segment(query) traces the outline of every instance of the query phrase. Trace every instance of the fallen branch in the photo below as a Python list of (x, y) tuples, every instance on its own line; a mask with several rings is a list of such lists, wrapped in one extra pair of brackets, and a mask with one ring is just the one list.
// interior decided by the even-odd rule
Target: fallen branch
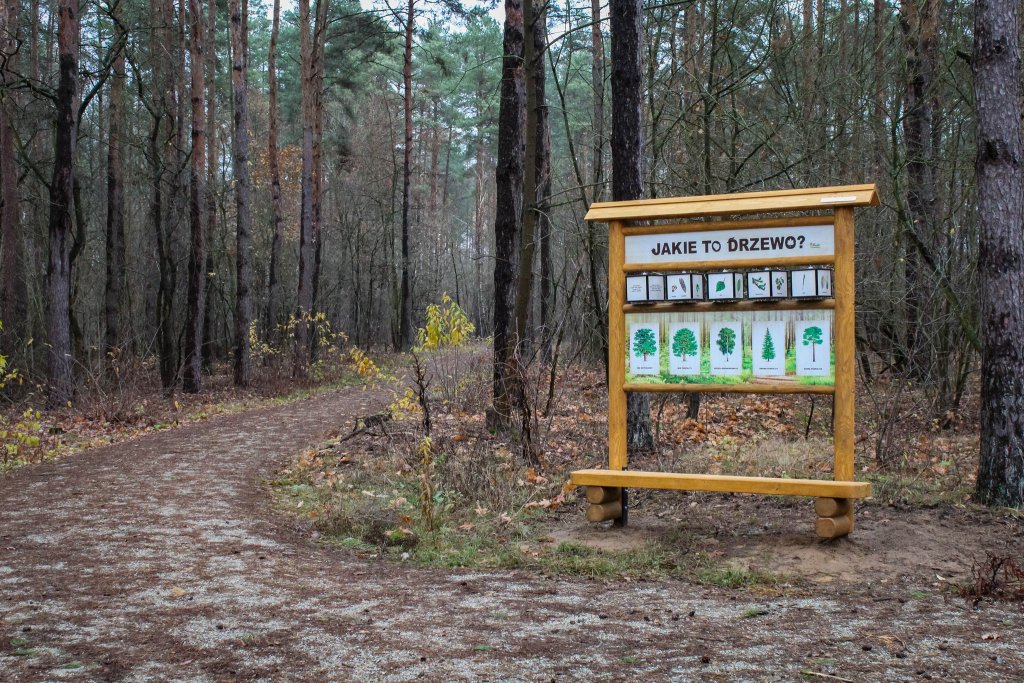
[(377, 427), (382, 427), (393, 419), (390, 413), (380, 413), (371, 415), (357, 418), (353, 430), (346, 436), (338, 439), (339, 444), (344, 442), (361, 434), (366, 434), (374, 436), (387, 436), (385, 429), (382, 434), (378, 434), (368, 431), (372, 428)]

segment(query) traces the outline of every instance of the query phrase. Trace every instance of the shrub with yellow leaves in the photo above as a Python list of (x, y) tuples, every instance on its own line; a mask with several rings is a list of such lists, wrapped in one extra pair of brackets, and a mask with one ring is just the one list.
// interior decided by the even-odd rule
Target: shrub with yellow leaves
[(467, 365), (471, 364), (472, 354), (466, 347), (473, 338), (475, 327), (463, 310), (448, 294), (444, 293), (440, 304), (430, 304), (426, 310), (426, 325), (417, 331), (418, 346), (412, 350), (423, 357), (426, 383), (436, 387), (443, 405), (447, 410), (458, 400), (461, 392), (473, 379), (474, 373), (468, 371)]
[(475, 327), (458, 304), (452, 300), (448, 294), (444, 292), (441, 304), (429, 304), (426, 310), (427, 320), (425, 327), (419, 328), (417, 333), (418, 343), (417, 351), (427, 351), (442, 348), (456, 348), (461, 346), (472, 337), (475, 331)]

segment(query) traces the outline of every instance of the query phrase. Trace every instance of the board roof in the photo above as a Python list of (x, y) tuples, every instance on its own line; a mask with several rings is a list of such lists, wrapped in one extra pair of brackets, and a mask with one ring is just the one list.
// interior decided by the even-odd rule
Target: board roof
[(737, 215), (832, 209), (838, 207), (878, 206), (879, 202), (875, 183), (819, 188), (655, 199), (593, 203), (584, 219), (598, 222), (690, 218), (704, 216)]

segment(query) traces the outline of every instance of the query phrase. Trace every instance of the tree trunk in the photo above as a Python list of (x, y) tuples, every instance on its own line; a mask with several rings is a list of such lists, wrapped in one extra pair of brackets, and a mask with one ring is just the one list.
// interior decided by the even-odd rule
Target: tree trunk
[(233, 170), (235, 185), (236, 215), (236, 294), (234, 380), (235, 386), (246, 387), (251, 383), (250, 342), (250, 326), (252, 321), (250, 288), (252, 279), (250, 257), (252, 238), (250, 204), (249, 147), (247, 83), (248, 59), (248, 0), (230, 0), (229, 4), (232, 53), (233, 129)]
[(269, 118), (268, 147), (269, 167), (271, 179), (271, 200), (273, 233), (269, 269), (269, 277), (265, 326), (265, 333), (268, 339), (275, 340), (277, 326), (279, 319), (280, 293), (279, 274), (284, 228), (278, 146), (278, 86), (276, 68), (276, 53), (280, 23), (280, 0), (274, 0), (272, 26), (268, 55)]
[[(643, 148), (642, 89), (643, 81), (641, 61), (642, 29), (642, 3), (638, 0), (612, 0), (610, 5), (611, 39), (612, 136), (611, 140), (612, 162), (612, 200), (619, 201), (641, 199), (643, 195)], [(649, 400), (647, 395), (631, 392), (628, 396), (627, 425), (627, 443), (630, 451), (651, 450), (654, 446), (654, 438), (650, 422)], [(623, 363), (624, 359), (618, 358), (608, 362)], [(609, 315), (621, 315), (620, 311), (609, 311)]]
[(297, 297), (298, 309), (295, 330), (295, 352), (294, 376), (305, 377), (308, 370), (309, 355), (308, 342), (308, 326), (312, 303), (313, 249), (313, 116), (314, 98), (313, 56), (310, 29), (310, 9), (309, 0), (298, 0), (300, 44), (300, 71), (302, 106), (301, 118), (302, 138), (299, 262), (298, 292)]
[[(593, 109), (592, 126), (593, 134), (592, 167), (592, 201), (599, 201), (604, 189), (604, 170), (603, 161), (604, 139), (604, 97), (605, 65), (604, 44), (601, 26), (601, 0), (592, 0), (591, 5), (592, 26), (591, 31), (591, 81), (593, 93)], [(596, 225), (592, 222), (586, 222), (586, 242), (595, 338), (601, 340), (601, 354), (607, 376), (608, 364), (607, 322), (605, 308), (606, 302), (601, 295), (600, 278), (600, 266), (603, 260), (597, 245)]]
[(551, 145), (549, 116), (545, 92), (546, 85), (547, 43), (546, 10), (541, 9), (534, 29), (535, 61), (533, 69), (536, 106), (536, 156), (535, 160), (536, 176), (536, 226), (540, 249), (540, 337), (542, 358), (546, 364), (551, 360), (551, 347), (554, 324), (553, 273), (551, 242), (550, 199), (552, 186), (551, 171)]
[(56, 101), (54, 165), (50, 189), (49, 238), (49, 252), (47, 273), (49, 318), (48, 326), (49, 364), (47, 406), (53, 408), (67, 404), (72, 400), (74, 387), (71, 349), (69, 300), (70, 292), (70, 253), (73, 222), (73, 183), (77, 135), (79, 31), (80, 21), (77, 2), (70, 0), (58, 0), (58, 41), (59, 77)]
[(207, 176), (206, 195), (207, 226), (207, 264), (206, 269), (207, 279), (203, 334), (203, 362), (208, 365), (217, 351), (212, 339), (212, 325), (213, 295), (216, 279), (213, 255), (213, 248), (217, 222), (217, 173), (219, 168), (217, 138), (216, 109), (216, 74), (217, 36), (216, 23), (217, 11), (216, 0), (209, 0), (207, 11), (206, 88), (207, 92), (206, 99)]
[(525, 97), (523, 63), (524, 33), (522, 0), (505, 0), (502, 75), (498, 127), (498, 148), (496, 164), (495, 231), (493, 371), (493, 419), (506, 424), (512, 415), (509, 374), (515, 350), (514, 314), (519, 243), (522, 225), (525, 125)]
[[(530, 340), (527, 325), (532, 302), (534, 260), (536, 247), (538, 168), (538, 90), (536, 81), (538, 53), (536, 49), (536, 36), (539, 13), (534, 11), (533, 0), (523, 0), (524, 49), (523, 66), (525, 101), (525, 153), (523, 163), (524, 172), (522, 208), (523, 212), (515, 305), (515, 339), (517, 358), (525, 355), (527, 346)], [(520, 367), (522, 358), (518, 358), (514, 380), (518, 384), (522, 380)]]
[(191, 140), (189, 212), (191, 243), (188, 278), (187, 309), (184, 345), (183, 390), (187, 393), (198, 393), (201, 389), (203, 363), (202, 359), (207, 272), (207, 231), (205, 223), (206, 201), (205, 115), (204, 98), (205, 94), (203, 50), (205, 41), (201, 0), (189, 0), (188, 4), (190, 23), (190, 58)]
[(484, 172), (483, 168), (484, 150), (484, 142), (482, 125), (478, 124), (476, 130), (476, 143), (474, 175), (473, 265), (475, 290), (474, 294), (475, 310), (474, 323), (479, 334), (484, 335), (484, 299), (482, 266), (484, 234)]
[(178, 371), (174, 319), (174, 302), (177, 268), (173, 247), (168, 204), (164, 186), (168, 174), (167, 167), (175, 148), (174, 81), (171, 71), (174, 57), (174, 44), (170, 41), (175, 11), (165, 0), (151, 0), (150, 9), (151, 20), (149, 54), (153, 69), (154, 99), (151, 113), (153, 121), (148, 143), (152, 190), (150, 209), (150, 220), (156, 244), (158, 279), (155, 305), (157, 350), (162, 388), (170, 392), (175, 386)]
[(907, 332), (906, 349), (911, 372), (918, 378), (929, 372), (928, 351), (921, 327), (924, 322), (923, 300), (925, 295), (924, 269), (916, 242), (931, 244), (937, 227), (934, 134), (933, 82), (937, 59), (937, 0), (923, 0), (919, 9), (917, 0), (902, 0), (900, 23), (906, 41), (907, 81), (903, 127), (906, 149), (908, 230), (915, 232), (916, 239), (905, 239), (906, 328)]
[(411, 197), (411, 175), (413, 132), (412, 55), (415, 12), (415, 0), (408, 0), (404, 38), (403, 67), (403, 95), (404, 133), (402, 195), (401, 270), (399, 329), (398, 337), (401, 349), (406, 350), (412, 347), (412, 318), (410, 296), (410, 247), (409, 242)]
[[(114, 34), (117, 38), (114, 43), (119, 52), (113, 61), (108, 100), (107, 211), (106, 226), (105, 342), (104, 347), (106, 355), (118, 353), (121, 343), (121, 312), (126, 263), (126, 250), (124, 230), (124, 195), (123, 164), (121, 154), (121, 136), (124, 123), (125, 42), (127, 37), (123, 29), (117, 26)], [(114, 5), (112, 11), (115, 19), (119, 21), (120, 5)]]
[(22, 266), (20, 204), (18, 185), (18, 170), (15, 155), (13, 120), (15, 109), (14, 94), (5, 86), (16, 78), (18, 15), (18, 0), (5, 0), (0, 10), (0, 32), (3, 36), (0, 43), (3, 54), (3, 65), (0, 69), (0, 79), (4, 86), (0, 91), (0, 180), (0, 239), (3, 247), (2, 258), (3, 281), (0, 299), (0, 354), (8, 355), (15, 350), (19, 342), (27, 337), (27, 294)]
[[(312, 276), (311, 311), (315, 314), (321, 310), (319, 302), (320, 278), (323, 251), (322, 228), (323, 182), (323, 129), (325, 112), (324, 103), (324, 54), (327, 31), (327, 14), (329, 0), (318, 0), (315, 10), (315, 25), (313, 31), (313, 59), (312, 63), (313, 101), (313, 120), (312, 175), (313, 185), (311, 203), (312, 209), (313, 271)], [(310, 359), (314, 360), (318, 347), (318, 338), (319, 326), (313, 326), (310, 331), (309, 348)]]
[(978, 120), (977, 176), (980, 247), (979, 269), (981, 300), (982, 349), (980, 465), (976, 492), (976, 500), (989, 505), (1024, 506), (1024, 321), (1024, 230), (1024, 172), (1021, 165), (1024, 160), (1020, 111), (1021, 95), (1020, 0), (979, 0), (975, 5), (975, 42), (973, 64)]

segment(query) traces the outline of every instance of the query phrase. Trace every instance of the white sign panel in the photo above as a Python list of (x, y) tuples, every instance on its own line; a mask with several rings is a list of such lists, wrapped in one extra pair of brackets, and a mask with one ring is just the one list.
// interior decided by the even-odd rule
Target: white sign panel
[(813, 269), (807, 269), (803, 270), (795, 270), (791, 272), (792, 296), (796, 298), (815, 297), (818, 295), (816, 283), (817, 271)]
[(760, 322), (754, 321), (752, 325), (752, 371), (755, 376), (785, 376), (785, 322)]
[(710, 324), (710, 374), (725, 375), (742, 375), (743, 344), (742, 335), (742, 323), (738, 322), (714, 323)]
[(647, 279), (645, 275), (629, 276), (625, 279), (627, 284), (626, 291), (626, 298), (627, 302), (645, 302), (647, 299)]
[(631, 373), (635, 375), (659, 375), (660, 365), (659, 326), (650, 324), (630, 324), (630, 341), (628, 349)]
[(734, 287), (735, 283), (735, 278), (733, 273), (713, 273), (708, 275), (708, 284), (709, 298), (712, 300), (730, 300), (736, 298)]
[(691, 288), (691, 274), (689, 273), (667, 275), (667, 300), (689, 300), (694, 297)]
[(809, 320), (797, 322), (795, 326), (796, 364), (796, 373), (800, 376), (828, 376), (830, 372), (830, 358), (831, 354), (830, 335), (830, 320)]
[(676, 263), (735, 260), (776, 260), (782, 258), (800, 256), (832, 256), (834, 252), (834, 231), (831, 225), (773, 228), (757, 228), (648, 235), (630, 235), (625, 237), (625, 264), (652, 263)]
[(669, 372), (674, 375), (700, 375), (701, 344), (700, 323), (694, 322), (692, 323), (674, 323), (669, 325)]
[(747, 283), (746, 289), (748, 298), (752, 299), (765, 298), (770, 298), (772, 294), (771, 289), (771, 280), (769, 271), (756, 271), (746, 273)]

